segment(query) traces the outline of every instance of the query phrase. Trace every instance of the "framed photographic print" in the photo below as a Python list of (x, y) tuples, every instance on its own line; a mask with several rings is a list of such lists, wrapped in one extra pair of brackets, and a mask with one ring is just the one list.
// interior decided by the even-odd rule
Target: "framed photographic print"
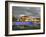
[(45, 32), (45, 3), (35, 2), (29, 2), (15, 1), (5, 1), (5, 34), (6, 36), (10, 36), (23, 35), (29, 35), (40, 34), (44, 34)]

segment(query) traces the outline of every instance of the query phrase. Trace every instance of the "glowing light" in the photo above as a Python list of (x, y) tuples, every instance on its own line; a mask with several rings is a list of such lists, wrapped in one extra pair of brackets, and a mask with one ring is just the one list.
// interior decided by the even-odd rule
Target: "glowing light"
[(22, 17), (20, 16), (26, 16), (24, 14), (22, 14), (18, 16)]

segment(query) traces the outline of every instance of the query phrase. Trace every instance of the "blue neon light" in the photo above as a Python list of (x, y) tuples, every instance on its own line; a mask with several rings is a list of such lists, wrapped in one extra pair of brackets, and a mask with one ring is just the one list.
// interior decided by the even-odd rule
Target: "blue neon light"
[(16, 25), (32, 25), (34, 23), (32, 22), (15, 22)]

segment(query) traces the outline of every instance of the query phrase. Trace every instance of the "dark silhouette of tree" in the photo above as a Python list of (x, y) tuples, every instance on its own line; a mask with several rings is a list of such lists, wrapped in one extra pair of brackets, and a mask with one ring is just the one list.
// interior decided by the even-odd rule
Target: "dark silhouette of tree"
[(12, 16), (12, 20), (13, 22), (18, 20), (17, 19), (15, 16), (14, 16)]

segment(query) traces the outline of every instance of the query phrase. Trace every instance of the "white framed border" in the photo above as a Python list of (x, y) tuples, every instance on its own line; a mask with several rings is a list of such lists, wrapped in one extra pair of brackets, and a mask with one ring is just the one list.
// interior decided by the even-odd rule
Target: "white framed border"
[[(9, 13), (8, 17), (9, 21), (8, 19), (8, 34), (21, 34), (32, 33), (42, 33), (43, 31), (43, 5), (41, 4), (33, 4), (29, 3), (31, 4), (21, 3), (15, 3), (11, 2), (13, 3), (8, 2), (8, 15)], [(12, 6), (16, 6), (27, 7), (40, 7), (41, 9), (41, 14), (40, 12), (41, 18), (41, 29), (37, 30), (26, 30), (16, 31), (12, 31)]]

